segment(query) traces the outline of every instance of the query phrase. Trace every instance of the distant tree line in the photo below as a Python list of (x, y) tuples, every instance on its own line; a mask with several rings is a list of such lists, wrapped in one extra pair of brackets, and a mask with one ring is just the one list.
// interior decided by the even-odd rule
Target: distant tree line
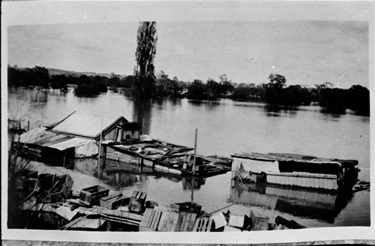
[(121, 79), (120, 76), (112, 73), (110, 77), (102, 76), (99, 75), (93, 76), (82, 75), (78, 76), (61, 74), (49, 76), (49, 72), (47, 68), (37, 66), (33, 68), (21, 68), (8, 66), (8, 86), (12, 87), (12, 86), (35, 87), (47, 89), (49, 88), (58, 89), (64, 92), (68, 92), (68, 84), (76, 85), (74, 92), (77, 96), (88, 96), (97, 95), (103, 92), (107, 92), (108, 88), (131, 88), (134, 78), (132, 75)]
[[(354, 85), (348, 89), (333, 88), (332, 84), (328, 82), (309, 88), (298, 85), (286, 85), (286, 78), (278, 74), (270, 74), (268, 78), (268, 83), (264, 83), (259, 85), (240, 83), (235, 83), (228, 79), (225, 74), (219, 76), (218, 82), (211, 78), (205, 82), (196, 79), (192, 82), (187, 82), (181, 81), (176, 77), (170, 78), (162, 70), (154, 80), (153, 89), (150, 96), (156, 98), (186, 98), (194, 100), (216, 100), (222, 98), (228, 98), (237, 101), (254, 101), (263, 102), (274, 105), (294, 106), (307, 105), (314, 103), (319, 105), (329, 112), (338, 113), (342, 113), (346, 109), (350, 109), (364, 115), (369, 115), (370, 109), (370, 94), (368, 88), (358, 85)], [(74, 92), (78, 96), (90, 96), (105, 92), (110, 88), (115, 91), (119, 89), (125, 91), (132, 91), (137, 78), (133, 75), (122, 77), (113, 73), (109, 77), (103, 76), (89, 76), (85, 75), (77, 76), (66, 75), (62, 74), (49, 76), (48, 69), (42, 67), (26, 68), (22, 69), (8, 66), (8, 86), (38, 86), (44, 88), (48, 88), (59, 89), (63, 91), (67, 90), (67, 84), (73, 84), (77, 85)]]

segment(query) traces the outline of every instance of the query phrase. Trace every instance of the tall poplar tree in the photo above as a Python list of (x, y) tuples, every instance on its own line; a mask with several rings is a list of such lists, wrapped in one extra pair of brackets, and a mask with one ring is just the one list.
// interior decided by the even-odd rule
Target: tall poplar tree
[(137, 97), (144, 98), (151, 98), (155, 87), (154, 63), (153, 65), (156, 52), (156, 47), (158, 38), (156, 34), (156, 22), (140, 22), (137, 35), (137, 47), (135, 55), (137, 64), (134, 69), (134, 73), (135, 79), (133, 86), (133, 95)]

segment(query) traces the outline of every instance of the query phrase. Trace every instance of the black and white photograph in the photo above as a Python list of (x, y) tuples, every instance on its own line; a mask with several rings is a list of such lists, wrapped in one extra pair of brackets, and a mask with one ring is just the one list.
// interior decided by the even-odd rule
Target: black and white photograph
[(374, 130), (372, 126), (374, 73), (374, 1), (368, 1), (224, 1), (220, 2), (206, 1), (2, 1), (2, 104), (2, 238), (7, 245), (15, 242), (148, 243), (197, 243), (214, 244), (255, 243), (260, 244), (329, 242), (375, 244), (372, 183), (374, 179)]

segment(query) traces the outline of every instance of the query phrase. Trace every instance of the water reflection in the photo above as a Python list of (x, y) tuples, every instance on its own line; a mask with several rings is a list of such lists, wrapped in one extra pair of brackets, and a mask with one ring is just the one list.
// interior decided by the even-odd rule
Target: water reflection
[(220, 101), (202, 100), (188, 100), (189, 104), (193, 105), (194, 106), (200, 106), (204, 105), (206, 109), (211, 110), (217, 108), (217, 106), (218, 106), (222, 105)]
[(47, 103), (48, 99), (48, 91), (46, 90), (33, 90), (31, 94), (31, 101), (35, 103)]
[(152, 103), (150, 99), (142, 99), (138, 98), (133, 100), (133, 121), (137, 122), (141, 125), (142, 133), (143, 134), (149, 134), (150, 132), (151, 123), (152, 115)]
[(205, 184), (205, 179), (200, 179), (196, 178), (192, 179), (191, 177), (185, 177), (174, 175), (168, 174), (158, 173), (154, 171), (150, 171), (151, 169), (142, 170), (138, 169), (138, 174), (135, 168), (130, 171), (121, 170), (113, 171), (109, 171), (103, 172), (102, 179), (106, 181), (110, 185), (121, 188), (122, 187), (134, 187), (138, 183), (144, 183), (148, 182), (149, 178), (151, 177), (156, 180), (161, 179), (166, 179), (175, 183), (182, 183), (182, 190), (200, 190), (201, 186)]
[(182, 184), (183, 190), (190, 190), (195, 189), (193, 190), (198, 190), (202, 187), (201, 186), (205, 184), (205, 179), (201, 178), (183, 177), (182, 178)]
[(51, 91), (50, 89), (49, 95), (51, 96), (55, 96), (58, 100), (62, 100), (60, 99), (65, 100), (66, 98), (66, 96), (69, 91), (69, 90), (65, 92), (59, 89), (52, 89)]
[(252, 183), (250, 184), (246, 184), (233, 180), (230, 193), (230, 202), (237, 204), (241, 204), (251, 206), (259, 206), (300, 217), (308, 218), (333, 223), (338, 214), (345, 208), (353, 196), (353, 193), (343, 193), (324, 191), (313, 191), (305, 189), (288, 189), (278, 186), (272, 186)]
[[(129, 164), (121, 162), (121, 168), (117, 165), (116, 161), (111, 160), (107, 160), (105, 166), (104, 170), (100, 171), (100, 178), (110, 185), (120, 188), (123, 187), (133, 187), (137, 183), (144, 183), (148, 181), (151, 176), (154, 179), (166, 179), (175, 183), (182, 183), (182, 190), (199, 190), (205, 183), (206, 179), (202, 178), (194, 177), (196, 178), (182, 176), (180, 175), (167, 173), (157, 172), (151, 167)], [(74, 162), (74, 168), (79, 171), (93, 176), (98, 178), (98, 159), (94, 158), (85, 158), (81, 159), (70, 160)]]
[(275, 105), (265, 104), (264, 108), (263, 106), (264, 112), (265, 112), (267, 117), (276, 117), (287, 116), (292, 117), (294, 118), (299, 110), (299, 108), (297, 107), (290, 107)]
[(320, 111), (325, 118), (328, 118), (334, 120), (338, 120), (341, 116), (346, 114), (346, 110), (344, 109), (335, 109), (325, 108), (321, 108)]
[(104, 178), (107, 182), (109, 184), (116, 187), (124, 187), (133, 186), (138, 182), (147, 180), (147, 177), (141, 176), (142, 175), (137, 175), (120, 171), (122, 172), (114, 172), (104, 173), (105, 178)]

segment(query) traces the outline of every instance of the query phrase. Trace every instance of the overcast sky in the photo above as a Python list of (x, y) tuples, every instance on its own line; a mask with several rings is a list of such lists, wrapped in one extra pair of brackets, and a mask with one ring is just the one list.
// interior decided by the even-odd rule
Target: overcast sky
[[(171, 78), (175, 77), (186, 82), (198, 79), (205, 81), (209, 78), (217, 80), (219, 75), (224, 74), (232, 81), (259, 84), (267, 81), (267, 76), (271, 73), (277, 73), (285, 76), (288, 84), (319, 84), (328, 81), (339, 87), (347, 88), (354, 84), (358, 84), (369, 87), (369, 27), (366, 21), (299, 20), (271, 21), (264, 20), (226, 21), (215, 20), (189, 21), (164, 21), (157, 21), (158, 42), (155, 63), (155, 72), (162, 70)], [(67, 70), (106, 73), (112, 72), (124, 75), (132, 75), (135, 61), (136, 40), (138, 21), (127, 21), (123, 22), (72, 24), (26, 25), (9, 26), (8, 31), (8, 64), (23, 67), (42, 66)]]

